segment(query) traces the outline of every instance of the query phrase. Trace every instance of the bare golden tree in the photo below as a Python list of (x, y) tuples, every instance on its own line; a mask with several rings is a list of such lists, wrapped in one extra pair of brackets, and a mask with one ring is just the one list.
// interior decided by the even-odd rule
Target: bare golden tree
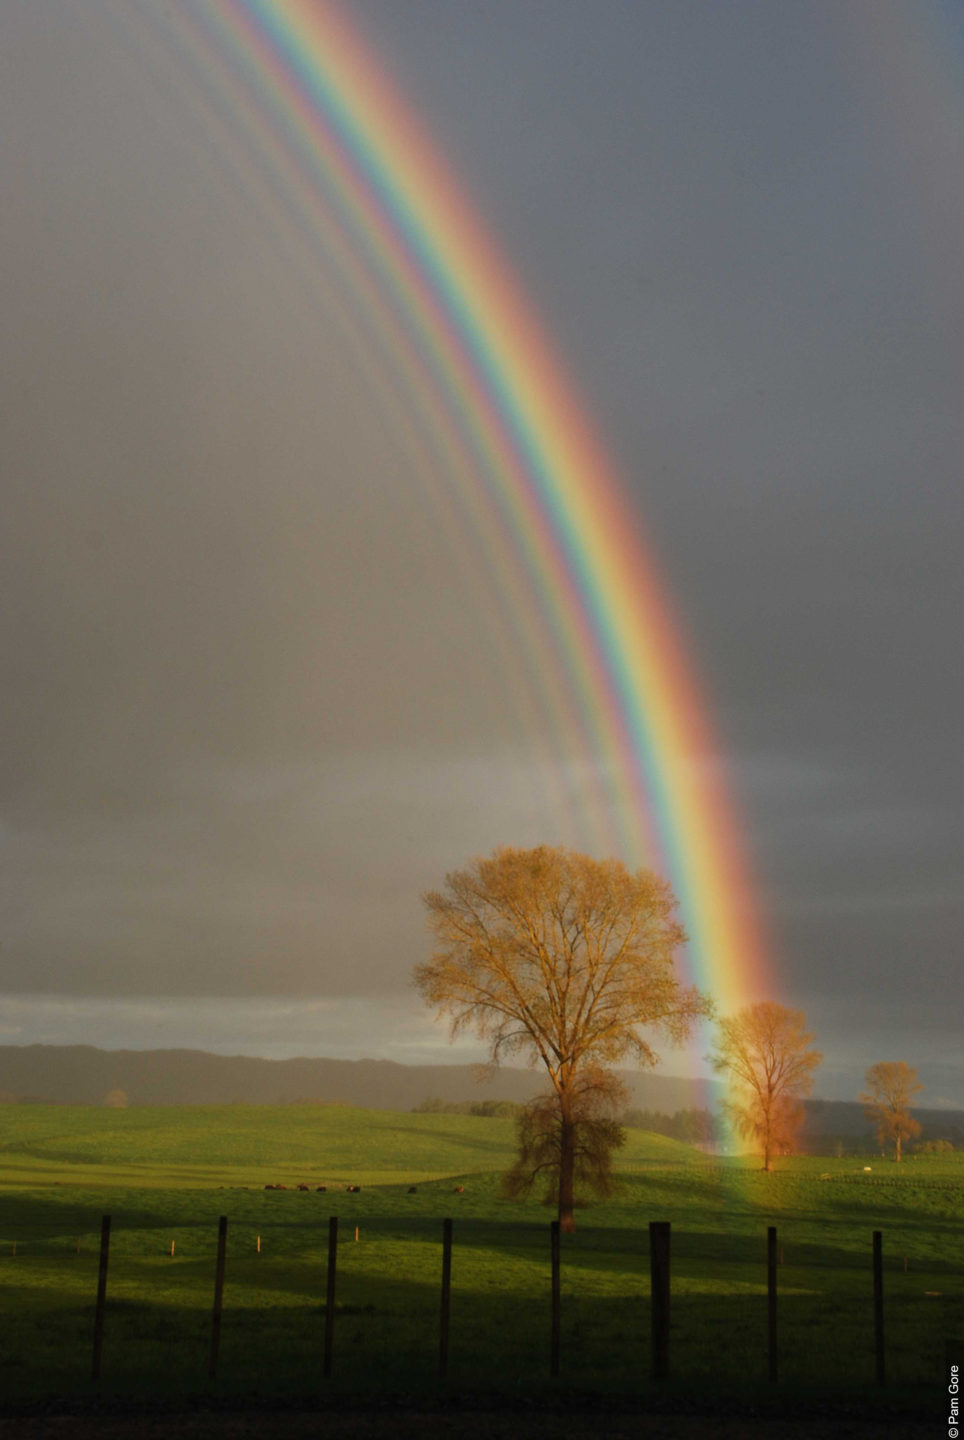
[(917, 1081), (917, 1070), (904, 1062), (880, 1062), (868, 1068), (865, 1078), (867, 1090), (858, 1097), (865, 1108), (865, 1114), (876, 1126), (878, 1138), (882, 1145), (892, 1140), (895, 1145), (895, 1162), (900, 1163), (902, 1159), (902, 1141), (915, 1138), (920, 1134), (921, 1125), (910, 1113), (911, 1099), (925, 1087)]
[(640, 1027), (652, 1029), (676, 1042), (688, 1035), (694, 1018), (711, 1013), (709, 1000), (676, 979), (674, 956), (686, 933), (674, 917), (675, 900), (668, 884), (646, 870), (631, 872), (617, 860), (597, 861), (565, 849), (544, 847), (528, 850), (505, 847), (447, 876), (442, 890), (423, 896), (438, 949), (429, 961), (416, 967), (414, 982), (427, 1002), (451, 1018), (453, 1036), (470, 1029), (489, 1042), (491, 1064), (513, 1054), (545, 1067), (557, 1113), (558, 1209), (561, 1228), (573, 1230), (574, 1180), (580, 1106), (585, 1113), (587, 1078), (628, 1057), (651, 1067), (658, 1058)]
[(720, 1021), (717, 1048), (710, 1058), (716, 1071), (728, 1075), (733, 1092), (725, 1107), (741, 1134), (756, 1141), (762, 1150), (765, 1171), (771, 1171), (774, 1153), (788, 1153), (793, 1147), (804, 1113), (801, 1101), (812, 1089), (814, 1073), (823, 1057), (820, 1052), (810, 1048), (815, 1035), (806, 1031), (805, 1014), (766, 1000), (745, 1007), (736, 1014)]

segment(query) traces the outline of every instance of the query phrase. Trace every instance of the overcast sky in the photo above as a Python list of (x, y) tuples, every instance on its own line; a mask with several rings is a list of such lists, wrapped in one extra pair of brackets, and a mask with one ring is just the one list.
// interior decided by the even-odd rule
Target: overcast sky
[[(0, 184), (4, 213), (0, 563), (2, 657), (0, 1041), (188, 1046), (265, 1055), (324, 1054), (449, 1061), (457, 1056), (407, 987), (412, 965), (428, 953), (419, 895), (452, 868), (500, 843), (590, 843), (579, 822), (580, 756), (519, 714), (520, 639), (495, 602), (497, 576), (467, 578), (418, 456), (385, 395), (398, 391), (378, 347), (352, 333), (332, 275), (306, 276), (286, 255), (253, 180), (227, 162), (193, 98), (194, 78), (120, 15), (143, 0), (0, 0)], [(346, 12), (434, 138), (515, 269), (630, 487), (630, 500), (664, 569), (693, 666), (705, 690), (758, 878), (779, 998), (806, 1008), (826, 1056), (816, 1092), (851, 1099), (869, 1062), (901, 1058), (920, 1067), (926, 1103), (964, 1105), (961, 1017), (962, 760), (961, 567), (964, 403), (964, 9), (948, 0), (579, 1), (351, 0)], [(547, 804), (555, 784), (575, 800), (570, 821)]]

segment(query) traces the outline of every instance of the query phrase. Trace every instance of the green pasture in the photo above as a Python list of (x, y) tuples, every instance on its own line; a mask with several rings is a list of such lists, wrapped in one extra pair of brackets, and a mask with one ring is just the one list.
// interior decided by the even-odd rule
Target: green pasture
[[(323, 1106), (103, 1110), (20, 1106), (0, 1111), (0, 1385), (7, 1402), (91, 1395), (90, 1365), (101, 1215), (111, 1214), (112, 1229), (100, 1390), (105, 1394), (180, 1400), (204, 1394), (298, 1398), (326, 1393), (419, 1397), (448, 1393), (534, 1397), (550, 1391), (621, 1399), (651, 1395), (648, 1221), (672, 1222), (671, 1390), (756, 1398), (767, 1396), (765, 1230), (778, 1226), (780, 1393), (864, 1397), (874, 1386), (871, 1231), (884, 1232), (888, 1404), (923, 1405), (941, 1392), (946, 1346), (964, 1339), (964, 1154), (910, 1159), (904, 1164), (797, 1158), (766, 1177), (753, 1159), (717, 1160), (670, 1139), (631, 1131), (619, 1163), (621, 1190), (612, 1200), (580, 1210), (577, 1235), (563, 1238), (561, 1376), (549, 1380), (549, 1212), (538, 1203), (501, 1200), (498, 1177), (513, 1155), (512, 1121), (464, 1116), (407, 1114)], [(454, 1221), (449, 1378), (437, 1378), (442, 1218)], [(227, 1268), (218, 1376), (207, 1376), (218, 1218), (228, 1216)], [(322, 1377), (328, 1223), (340, 1219), (333, 1375)]]

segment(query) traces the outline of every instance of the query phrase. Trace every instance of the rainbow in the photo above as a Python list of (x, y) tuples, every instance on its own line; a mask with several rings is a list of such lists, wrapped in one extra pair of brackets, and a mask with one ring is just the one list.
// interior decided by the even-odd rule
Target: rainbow
[(561, 733), (575, 721), (599, 763), (599, 785), (611, 841), (628, 864), (651, 864), (671, 877), (689, 934), (689, 972), (726, 1010), (769, 992), (770, 973), (745, 857), (703, 702), (685, 661), (663, 578), (624, 502), (622, 486), (514, 277), (409, 108), (397, 95), (339, 7), (322, 0), (199, 0), (162, 8), (143, 18), (201, 85), (191, 99), (250, 194), (263, 193), (265, 208), (280, 211), (336, 271), (380, 348), (405, 377), (406, 396), (391, 401), (449, 479), (449, 492), (437, 500), (455, 544), (464, 545), (467, 531), (500, 578), (496, 590), (527, 655), (539, 658), (539, 697)]

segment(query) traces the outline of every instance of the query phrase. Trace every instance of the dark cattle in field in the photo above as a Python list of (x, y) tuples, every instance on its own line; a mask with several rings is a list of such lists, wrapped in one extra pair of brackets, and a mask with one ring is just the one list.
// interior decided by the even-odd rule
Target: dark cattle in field
[(310, 1187), (306, 1184), (300, 1182), (297, 1187), (298, 1190), (304, 1192), (308, 1192)]
[(460, 1185), (455, 1188), (453, 1193), (460, 1194), (464, 1193), (464, 1187)]
[(359, 1193), (361, 1188), (360, 1186), (356, 1185), (348, 1185), (346, 1189), (348, 1193)]
[(417, 1194), (417, 1187), (413, 1185), (408, 1188), (408, 1194)]
[(317, 1193), (323, 1193), (327, 1192), (327, 1185), (319, 1185), (315, 1188)]

